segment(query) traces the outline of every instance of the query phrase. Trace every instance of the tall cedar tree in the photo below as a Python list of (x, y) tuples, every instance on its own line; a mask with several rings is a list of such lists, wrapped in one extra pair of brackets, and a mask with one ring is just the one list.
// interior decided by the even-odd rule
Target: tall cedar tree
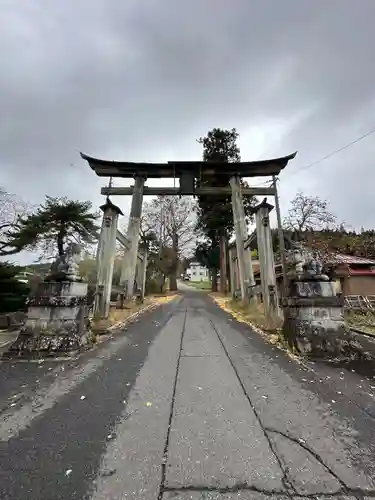
[[(212, 195), (198, 196), (197, 221), (196, 228), (203, 233), (208, 243), (199, 248), (195, 256), (201, 263), (209, 266), (212, 276), (212, 289), (216, 290), (217, 286), (218, 256), (217, 248), (223, 235), (228, 240), (233, 233), (234, 228), (231, 195), (217, 194), (219, 195)], [(208, 132), (206, 137), (197, 140), (203, 147), (203, 161), (223, 163), (241, 161), (240, 150), (237, 144), (237, 140), (239, 136), (235, 128), (228, 130), (224, 130), (219, 128), (215, 128)], [(197, 183), (198, 187), (229, 187), (230, 176), (224, 172), (213, 177), (206, 177), (202, 176)], [(250, 218), (251, 208), (256, 201), (253, 197), (244, 197), (245, 214)], [(243, 187), (247, 185), (242, 182)]]
[(17, 253), (23, 250), (39, 250), (45, 255), (63, 255), (69, 243), (74, 242), (81, 244), (92, 244), (98, 236), (99, 227), (96, 222), (100, 214), (91, 212), (92, 204), (88, 201), (73, 201), (66, 198), (57, 198), (46, 196), (46, 202), (29, 215), (19, 218), (16, 223), (7, 234), (7, 249), (3, 250), (3, 254), (8, 255)]

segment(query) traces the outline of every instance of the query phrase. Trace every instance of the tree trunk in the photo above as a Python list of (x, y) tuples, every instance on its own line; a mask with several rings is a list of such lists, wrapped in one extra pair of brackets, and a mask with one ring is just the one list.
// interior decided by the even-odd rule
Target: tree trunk
[(179, 265), (178, 256), (178, 235), (176, 232), (172, 237), (173, 259), (173, 264), (171, 272), (170, 277), (169, 276), (170, 281), (169, 285), (170, 291), (177, 291), (177, 281), (178, 263)]
[(62, 256), (64, 253), (64, 244), (65, 232), (65, 228), (60, 228), (60, 229), (57, 235), (57, 244), (58, 252), (59, 256)]
[(223, 295), (227, 293), (227, 268), (226, 247), (226, 238), (223, 234), (221, 237), (220, 235), (220, 291)]
[(217, 292), (217, 270), (218, 269), (214, 268), (212, 270), (212, 284), (211, 291), (213, 292)]
[(174, 274), (169, 277), (170, 281), (169, 285), (170, 291), (178, 291), (177, 284), (176, 274)]
[(231, 293), (232, 293), (231, 286), (231, 280), (230, 267), (230, 263), (229, 261), (230, 257), (228, 241), (227, 239), (226, 242), (225, 249), (227, 258), (226, 259), (226, 265), (227, 277), (229, 277), (228, 282), (227, 280), (228, 292)]

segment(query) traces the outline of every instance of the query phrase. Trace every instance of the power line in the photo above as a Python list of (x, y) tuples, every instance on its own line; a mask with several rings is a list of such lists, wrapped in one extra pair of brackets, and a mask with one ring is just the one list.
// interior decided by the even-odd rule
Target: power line
[(374, 133), (375, 133), (375, 128), (374, 128), (358, 138), (354, 140), (342, 147), (332, 152), (320, 159), (300, 169), (290, 173), (289, 175), (291, 176), (297, 174), (298, 174), (326, 160), (327, 159), (332, 157), (342, 151), (350, 147), (355, 144)]

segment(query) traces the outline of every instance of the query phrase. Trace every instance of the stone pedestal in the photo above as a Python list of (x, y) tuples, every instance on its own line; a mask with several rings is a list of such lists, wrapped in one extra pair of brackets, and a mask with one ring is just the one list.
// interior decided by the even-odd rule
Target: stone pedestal
[(336, 295), (334, 282), (322, 281), (318, 278), (301, 277), (290, 280), (290, 285), (288, 296), (283, 300), (284, 316), (283, 334), (291, 348), (304, 355), (312, 357), (344, 357), (361, 355), (361, 346), (354, 341), (351, 332), (344, 326), (343, 307), (343, 298)]
[(87, 284), (82, 282), (72, 281), (63, 281), (59, 282), (41, 282), (35, 294), (28, 299), (28, 311), (26, 321), (19, 334), (17, 339), (10, 347), (4, 356), (8, 357), (15, 356), (40, 355), (44, 356), (60, 354), (79, 349), (87, 343), (88, 329)]

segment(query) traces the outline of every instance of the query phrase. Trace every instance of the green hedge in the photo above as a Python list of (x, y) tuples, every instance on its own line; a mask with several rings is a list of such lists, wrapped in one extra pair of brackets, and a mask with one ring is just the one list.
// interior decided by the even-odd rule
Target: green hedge
[(0, 313), (8, 313), (26, 309), (25, 303), (30, 291), (29, 285), (16, 280), (15, 276), (20, 272), (21, 268), (12, 264), (5, 262), (0, 262)]

